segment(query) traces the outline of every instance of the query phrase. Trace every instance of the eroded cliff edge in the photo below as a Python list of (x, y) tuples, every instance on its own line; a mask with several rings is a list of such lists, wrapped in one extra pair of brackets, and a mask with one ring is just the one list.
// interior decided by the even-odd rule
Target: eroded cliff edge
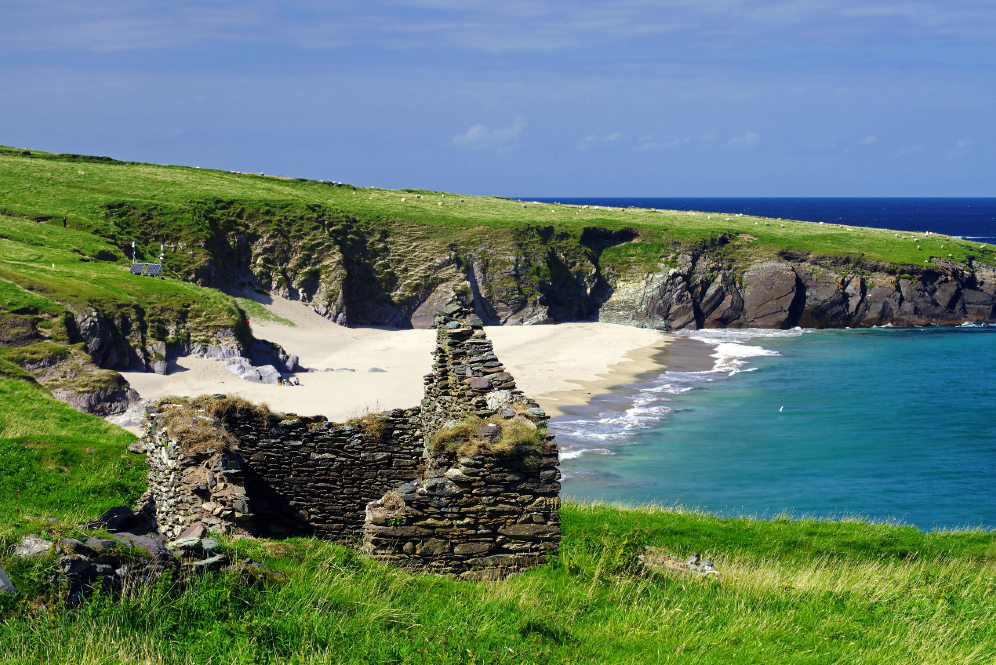
[[(881, 325), (950, 325), (996, 319), (996, 270), (986, 248), (957, 262), (923, 254), (924, 263), (872, 261), (858, 251), (833, 255), (775, 246), (749, 233), (724, 232), (691, 239), (673, 235), (677, 229), (595, 225), (570, 228), (532, 224), (504, 227), (489, 225), (425, 224), (403, 219), (364, 219), (331, 208), (290, 206), (261, 208), (215, 201), (195, 237), (174, 238), (170, 268), (185, 279), (224, 290), (260, 292), (306, 303), (319, 314), (341, 325), (432, 328), (435, 309), (457, 296), (472, 305), (486, 325), (524, 325), (591, 320), (671, 330), (693, 327), (851, 327)], [(124, 227), (141, 222), (150, 239), (161, 237), (156, 227), (167, 222), (153, 210), (115, 208), (106, 214)], [(916, 238), (895, 238), (919, 250)]]

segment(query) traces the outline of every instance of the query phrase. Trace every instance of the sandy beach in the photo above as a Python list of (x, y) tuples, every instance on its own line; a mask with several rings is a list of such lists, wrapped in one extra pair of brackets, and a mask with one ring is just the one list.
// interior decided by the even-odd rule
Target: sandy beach
[[(214, 393), (236, 394), (256, 403), (265, 402), (274, 410), (305, 415), (323, 415), (338, 422), (370, 410), (376, 411), (417, 405), (422, 398), (422, 377), (430, 370), (436, 330), (399, 330), (375, 328), (343, 328), (317, 315), (306, 304), (277, 298), (267, 308), (296, 325), (252, 321), (255, 336), (281, 344), (289, 353), (298, 355), (300, 366), (322, 370), (329, 368), (355, 370), (351, 371), (297, 373), (301, 386), (287, 387), (251, 383), (237, 378), (220, 361), (185, 357), (170, 362), (168, 375), (128, 372), (123, 375), (144, 399), (152, 399), (168, 395), (189, 396)], [(556, 325), (485, 328), (498, 356), (524, 392), (536, 399), (550, 415), (558, 415), (562, 406), (583, 404), (612, 386), (630, 382), (638, 374), (660, 368), (658, 355), (669, 341), (658, 331), (601, 323), (568, 323)], [(370, 372), (373, 367), (384, 372)]]

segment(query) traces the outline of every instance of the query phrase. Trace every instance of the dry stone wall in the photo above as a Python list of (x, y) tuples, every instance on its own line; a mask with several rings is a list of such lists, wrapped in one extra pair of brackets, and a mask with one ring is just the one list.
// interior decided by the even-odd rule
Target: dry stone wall
[(426, 377), (425, 397), (419, 407), (367, 416), (354, 423), (338, 424), (321, 417), (274, 414), (238, 399), (219, 395), (162, 403), (149, 411), (149, 434), (146, 439), (150, 485), (140, 513), (151, 516), (160, 534), (172, 539), (193, 531), (244, 532), (274, 537), (311, 534), (341, 542), (362, 535), (367, 553), (396, 565), (472, 579), (498, 578), (542, 564), (558, 548), (560, 537), (558, 452), (552, 436), (546, 433), (547, 416), (536, 403), (524, 396), (493, 351), (480, 319), (464, 306), (455, 303), (444, 308), (436, 318), (438, 331), (432, 372)]
[(558, 452), (552, 436), (546, 434), (546, 414), (516, 388), (515, 381), (497, 359), (479, 318), (469, 309), (452, 303), (436, 316), (437, 334), (433, 372), (426, 376), (426, 391), (421, 407), (421, 421), (425, 436), (427, 465), (418, 481), (407, 483), (367, 506), (364, 548), (370, 555), (397, 565), (471, 579), (498, 578), (537, 566), (558, 549), (560, 537)]
[(199, 521), (210, 533), (243, 532), (272, 536), (312, 534), (339, 541), (361, 535), (366, 504), (400, 484), (417, 478), (423, 447), (417, 436), (417, 409), (398, 410), (366, 418), (363, 423), (335, 424), (322, 417), (262, 413), (240, 402), (219, 396), (175, 404), (162, 404), (150, 413), (150, 433), (146, 446), (150, 475), (145, 511), (154, 513), (159, 532), (172, 539)]
[(363, 423), (337, 424), (320, 417), (305, 418), (286, 414), (282, 416), (229, 416), (226, 420), (227, 430), (238, 439), (246, 470), (246, 489), (254, 508), (254, 531), (264, 535), (279, 536), (309, 533), (339, 541), (362, 534), (366, 504), (401, 484), (417, 478), (422, 460), (422, 444), (419, 434), (417, 409), (399, 409), (368, 418)]

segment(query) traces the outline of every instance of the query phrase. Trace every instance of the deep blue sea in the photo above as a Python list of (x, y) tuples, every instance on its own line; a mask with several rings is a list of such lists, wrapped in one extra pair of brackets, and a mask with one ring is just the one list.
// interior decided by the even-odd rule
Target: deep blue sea
[[(979, 327), (801, 331), (697, 331), (668, 334), (698, 348), (708, 362), (702, 371), (668, 371), (650, 375), (550, 421), (561, 448), (565, 495), (585, 499), (675, 503), (717, 513), (770, 517), (784, 513), (825, 517), (858, 515), (877, 520), (898, 520), (926, 530), (975, 526), (996, 529), (996, 326)], [(977, 199), (659, 198), (529, 198), (539, 201), (735, 213), (912, 231), (930, 231), (996, 244), (996, 198)]]
[(690, 210), (730, 214), (740, 213), (758, 216), (816, 222), (839, 223), (858, 226), (884, 228), (915, 232), (929, 231), (986, 243), (996, 243), (996, 198), (604, 198), (545, 198), (522, 198), (522, 200), (621, 207), (631, 206), (673, 210)]

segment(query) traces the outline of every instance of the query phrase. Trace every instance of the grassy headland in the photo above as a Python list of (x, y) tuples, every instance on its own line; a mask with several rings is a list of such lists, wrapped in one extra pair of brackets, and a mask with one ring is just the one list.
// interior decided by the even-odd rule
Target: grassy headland
[(35, 218), (51, 216), (53, 224), (68, 215), (71, 227), (114, 237), (119, 247), (132, 240), (144, 241), (143, 254), (155, 256), (159, 239), (141, 237), (138, 229), (123, 225), (113, 212), (129, 205), (158, 207), (174, 216), (176, 227), (211, 225), (211, 212), (231, 205), (242, 206), (246, 215), (256, 208), (278, 214), (283, 207), (291, 214), (303, 211), (337, 213), (356, 220), (403, 220), (460, 230), (479, 225), (499, 228), (537, 226), (575, 232), (594, 225), (611, 229), (633, 227), (642, 233), (694, 243), (724, 234), (754, 236), (747, 240), (759, 251), (791, 250), (895, 264), (922, 264), (927, 257), (953, 255), (953, 262), (982, 261), (994, 263), (993, 248), (981, 252), (977, 243), (943, 237), (896, 231), (698, 212), (640, 209), (597, 208), (516, 201), (498, 197), (465, 196), (441, 191), (368, 188), (297, 178), (232, 173), (218, 170), (124, 162), (0, 147), (0, 197), (4, 210)]
[[(23, 592), (18, 597), (0, 596), (0, 662), (147, 663), (259, 662), (264, 663), (838, 663), (989, 663), (996, 657), (996, 534), (978, 530), (924, 533), (912, 527), (859, 521), (724, 518), (673, 508), (564, 504), (561, 557), (540, 568), (501, 583), (472, 583), (404, 572), (364, 558), (351, 549), (315, 539), (225, 540), (224, 549), (234, 559), (250, 557), (290, 576), (288, 585), (263, 589), (247, 588), (236, 577), (221, 573), (205, 576), (183, 590), (166, 584), (140, 589), (120, 601), (99, 595), (77, 610), (42, 606), (37, 599), (51, 561), (22, 562), (8, 554), (19, 536), (45, 528), (66, 537), (83, 535), (76, 524), (113, 505), (135, 501), (143, 486), (142, 459), (123, 450), (132, 437), (97, 418), (78, 413), (24, 383), (0, 380), (0, 396), (7, 408), (0, 426), (0, 563)], [(701, 579), (642, 568), (637, 557), (648, 545), (683, 557), (697, 551), (714, 560), (722, 579)], [(60, 519), (56, 525), (22, 519), (24, 514)]]
[[(741, 663), (988, 663), (996, 659), (996, 535), (982, 530), (924, 533), (912, 527), (856, 521), (724, 518), (675, 509), (564, 504), (562, 555), (550, 564), (500, 584), (463, 582), (406, 573), (363, 558), (350, 549), (314, 539), (225, 541), (232, 558), (250, 556), (290, 576), (283, 588), (248, 589), (224, 573), (204, 577), (183, 591), (162, 584), (117, 601), (102, 596), (75, 610), (42, 606), (35, 596), (51, 563), (24, 564), (8, 554), (19, 536), (45, 528), (64, 536), (80, 535), (77, 524), (114, 505), (133, 503), (144, 488), (144, 463), (123, 450), (133, 436), (55, 400), (24, 368), (85, 353), (73, 328), (74, 310), (95, 308), (109, 321), (137, 322), (141, 335), (119, 330), (128, 343), (175, 342), (176, 336), (239, 328), (253, 306), (203, 286), (224, 270), (238, 284), (243, 242), (253, 246), (252, 274), (275, 285), (302, 284), (341, 265), (382, 305), (435, 288), (431, 271), (465, 260), (469, 250), (526, 276), (506, 288), (527, 293), (557, 271), (586, 265), (608, 277), (652, 271), (676, 262), (679, 246), (706, 245), (733, 267), (790, 253), (907, 274), (948, 253), (955, 264), (994, 263), (993, 251), (946, 237), (790, 221), (675, 211), (591, 209), (417, 190), (395, 191), (285, 178), (0, 148), (0, 347), (0, 562), (24, 593), (0, 599), (0, 662), (136, 662)], [(644, 569), (636, 557), (649, 545), (683, 557), (697, 551), (714, 560), (723, 578), (706, 580)], [(168, 279), (135, 278), (127, 272), (132, 240), (142, 260), (152, 260), (165, 243)], [(585, 234), (596, 228), (617, 237), (602, 245)], [(24, 515), (59, 519), (57, 526), (26, 520)]]

